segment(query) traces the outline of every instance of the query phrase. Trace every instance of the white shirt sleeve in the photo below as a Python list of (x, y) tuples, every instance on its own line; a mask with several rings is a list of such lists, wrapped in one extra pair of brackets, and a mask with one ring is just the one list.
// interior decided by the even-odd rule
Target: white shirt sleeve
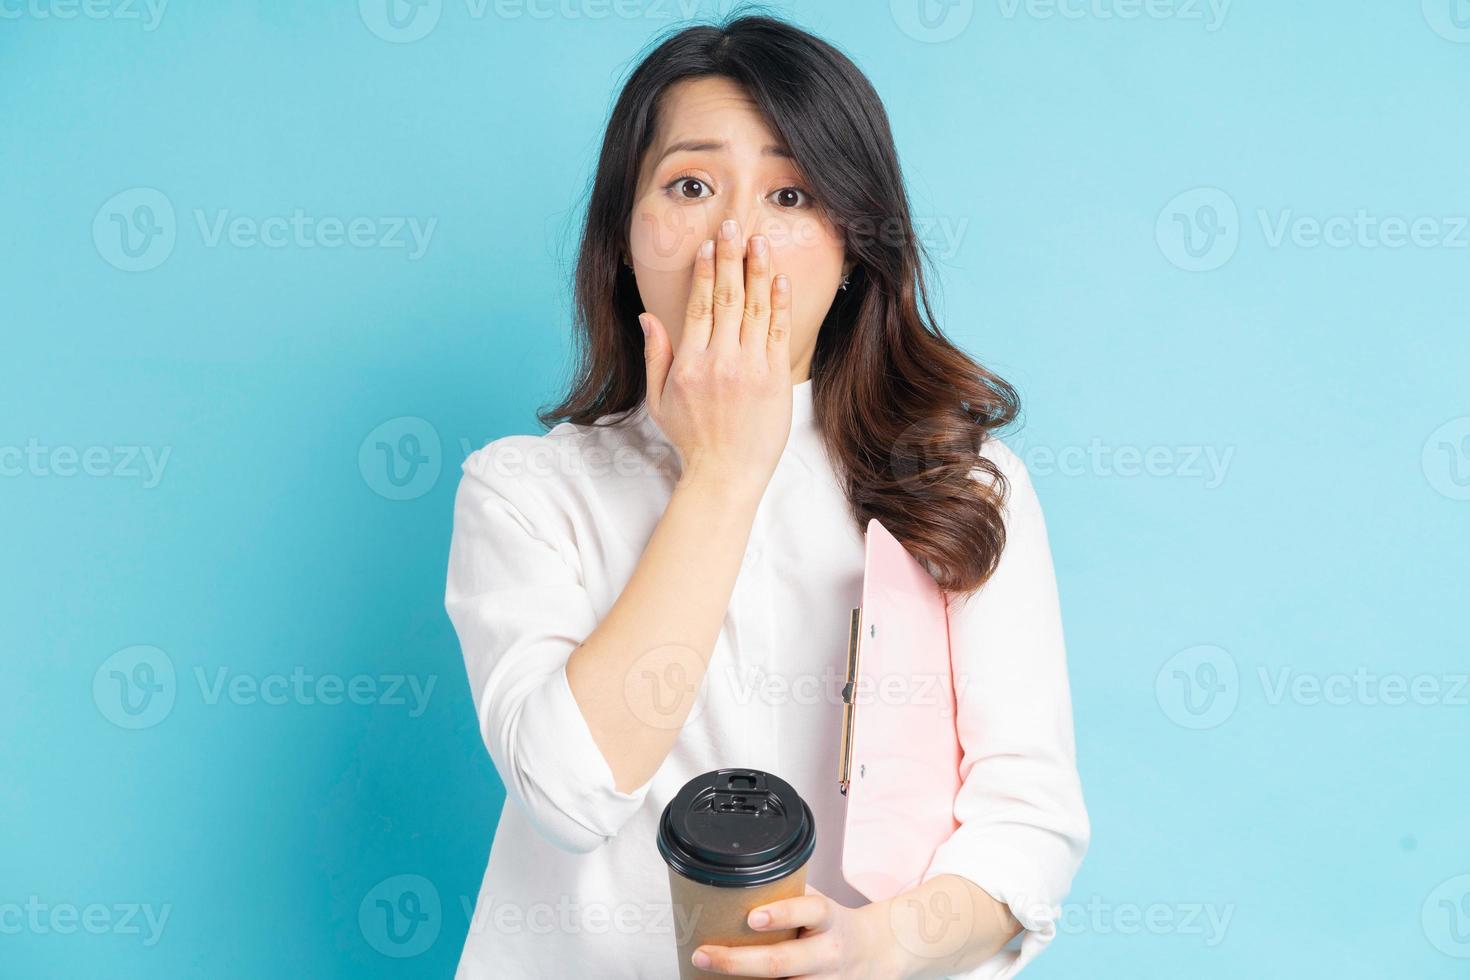
[(958, 830), (939, 848), (921, 880), (948, 873), (965, 877), (1008, 906), (1025, 931), (982, 965), (957, 976), (972, 980), (1012, 977), (1044, 950), (1055, 935), (1061, 905), (1090, 842), (1090, 827), (1076, 766), (1071, 702), (1057, 587), (1042, 509), (1023, 461), (996, 439), (987, 438), (983, 454), (997, 463), (1009, 482), (1005, 544), (996, 572), (978, 592), (949, 602), (949, 623), (957, 691), (957, 732), (962, 746), (961, 787), (954, 805)]
[(523, 808), (536, 829), (557, 847), (575, 853), (589, 852), (611, 839), (642, 804), (653, 780), (629, 792), (620, 791), (567, 682), (566, 663), (571, 653), (597, 626), (596, 614), (576, 567), (574, 542), (555, 542), (532, 488), (497, 472), (491, 462), (494, 442), (467, 458), (455, 499), (445, 604), (461, 645), (483, 740), (505, 785), (507, 798)]

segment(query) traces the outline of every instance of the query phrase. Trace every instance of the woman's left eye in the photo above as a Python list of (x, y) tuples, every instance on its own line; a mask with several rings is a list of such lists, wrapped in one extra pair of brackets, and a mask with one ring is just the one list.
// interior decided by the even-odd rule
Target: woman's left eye
[[(792, 186), (779, 189), (773, 195), (781, 206), (793, 208), (802, 208), (810, 206), (812, 198), (809, 192), (799, 187)], [(788, 204), (792, 195), (800, 196), (802, 204)]]

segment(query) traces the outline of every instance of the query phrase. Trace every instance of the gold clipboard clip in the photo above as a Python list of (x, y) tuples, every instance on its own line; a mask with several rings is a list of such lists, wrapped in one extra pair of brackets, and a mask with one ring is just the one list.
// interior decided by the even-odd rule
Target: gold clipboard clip
[(840, 793), (847, 795), (851, 773), (852, 751), (852, 739), (855, 716), (855, 685), (858, 678), (858, 661), (861, 627), (861, 607), (851, 609), (846, 672), (846, 679), (842, 690), (843, 710), (843, 726), (839, 756), (838, 785)]

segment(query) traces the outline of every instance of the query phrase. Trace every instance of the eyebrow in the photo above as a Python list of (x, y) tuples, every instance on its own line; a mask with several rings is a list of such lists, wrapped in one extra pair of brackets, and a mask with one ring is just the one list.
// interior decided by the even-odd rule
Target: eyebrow
[[(725, 151), (729, 149), (729, 142), (706, 139), (679, 140), (666, 147), (660, 155), (657, 162), (661, 163), (664, 158), (676, 152), (698, 152)], [(787, 146), (778, 144), (770, 144), (762, 148), (762, 155), (791, 159), (792, 154)]]

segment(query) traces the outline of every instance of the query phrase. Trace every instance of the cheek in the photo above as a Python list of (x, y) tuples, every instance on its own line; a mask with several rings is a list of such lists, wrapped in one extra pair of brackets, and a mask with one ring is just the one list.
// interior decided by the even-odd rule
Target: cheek
[(840, 280), (844, 256), (843, 242), (838, 237), (820, 229), (805, 229), (793, 226), (789, 237), (778, 242), (773, 235), (773, 273), (785, 273), (791, 279), (794, 297), (793, 327), (813, 327), (824, 318), (834, 297), (834, 292)]
[(696, 250), (701, 242), (713, 236), (712, 219), (706, 208), (650, 203), (635, 208), (628, 233), (631, 256), (641, 275), (667, 273), (683, 270), (687, 277), (692, 269)]

